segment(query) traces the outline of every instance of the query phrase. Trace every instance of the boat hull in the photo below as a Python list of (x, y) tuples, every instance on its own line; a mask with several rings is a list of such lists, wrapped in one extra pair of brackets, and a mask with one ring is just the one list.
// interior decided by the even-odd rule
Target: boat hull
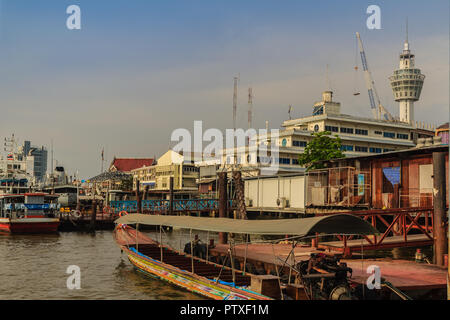
[(55, 218), (28, 218), (18, 219), (0, 218), (0, 232), (15, 233), (56, 233), (59, 225), (59, 219)]
[[(176, 267), (151, 258), (135, 250), (135, 248), (124, 245), (120, 245), (121, 249), (127, 254), (129, 260), (136, 269), (146, 275), (166, 281), (189, 291), (206, 297), (211, 299), (220, 300), (271, 300), (271, 298), (264, 296), (241, 287), (235, 287), (203, 277), (189, 271), (180, 269)], [(119, 228), (114, 232), (127, 232)]]

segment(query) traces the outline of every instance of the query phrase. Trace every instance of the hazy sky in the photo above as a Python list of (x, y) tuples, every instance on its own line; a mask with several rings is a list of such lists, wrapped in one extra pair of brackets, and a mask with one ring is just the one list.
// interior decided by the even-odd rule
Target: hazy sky
[[(55, 158), (71, 173), (78, 169), (82, 177), (88, 178), (99, 173), (101, 166), (101, 151), (104, 146), (108, 165), (113, 157), (158, 157), (169, 149), (171, 132), (177, 128), (193, 129), (193, 120), (204, 120), (204, 128), (232, 128), (233, 76), (240, 74), (238, 102), (238, 125), (247, 128), (247, 89), (252, 85), (254, 96), (254, 127), (264, 128), (267, 119), (271, 128), (278, 128), (287, 117), (288, 105), (293, 104), (292, 116), (298, 117), (311, 114), (313, 103), (319, 100), (326, 85), (326, 65), (329, 64), (329, 77), (336, 101), (342, 102), (342, 113), (371, 116), (368, 97), (362, 72), (355, 77), (356, 44), (355, 31), (361, 33), (370, 67), (382, 102), (394, 115), (398, 115), (398, 104), (393, 100), (388, 78), (397, 67), (405, 36), (405, 19), (409, 17), (409, 37), (411, 49), (416, 56), (416, 65), (426, 76), (420, 102), (416, 102), (415, 119), (439, 125), (449, 119), (449, 4), (447, 0), (423, 1), (374, 1), (226, 0), (167, 0), (87, 1), (43, 0), (39, 1), (3, 0), (0, 4), (0, 139), (14, 133), (21, 140), (30, 139), (33, 144), (49, 146), (53, 138)], [(68, 30), (66, 26), (66, 7), (75, 3), (81, 7), (81, 30)], [(381, 30), (368, 30), (366, 26), (366, 8), (374, 3), (381, 7)], [(353, 96), (354, 89), (361, 91), (361, 96)]]

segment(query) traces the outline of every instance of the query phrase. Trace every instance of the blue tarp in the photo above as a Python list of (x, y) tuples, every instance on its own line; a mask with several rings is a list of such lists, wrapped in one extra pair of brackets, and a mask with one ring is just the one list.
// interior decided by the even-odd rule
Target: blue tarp
[(392, 185), (395, 185), (400, 183), (400, 167), (385, 167), (387, 168), (383, 168), (383, 174), (385, 175), (386, 179), (392, 183)]

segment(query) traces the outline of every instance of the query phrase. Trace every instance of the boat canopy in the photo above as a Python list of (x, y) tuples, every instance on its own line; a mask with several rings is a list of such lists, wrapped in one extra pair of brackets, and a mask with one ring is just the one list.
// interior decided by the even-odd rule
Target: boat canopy
[(139, 214), (130, 214), (121, 217), (115, 221), (118, 224), (139, 224), (159, 226), (168, 226), (172, 227), (206, 231), (246, 234), (275, 235), (287, 235), (306, 236), (318, 234), (368, 235), (380, 234), (371, 224), (356, 216), (348, 214), (338, 214), (325, 216), (306, 218), (267, 220), (251, 220), (220, 218), (197, 217), (185, 216), (174, 216)]

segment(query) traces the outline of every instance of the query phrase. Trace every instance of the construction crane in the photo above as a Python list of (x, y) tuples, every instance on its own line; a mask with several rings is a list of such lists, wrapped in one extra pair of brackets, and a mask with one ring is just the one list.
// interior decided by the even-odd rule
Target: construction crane
[(368, 67), (367, 60), (359, 32), (356, 32), (356, 35), (359, 47), (360, 54), (364, 73), (366, 85), (367, 86), (370, 103), (373, 115), (375, 119), (379, 120), (383, 118), (390, 121), (394, 121), (394, 117), (385, 109), (381, 103), (376, 89), (375, 84), (370, 71)]

